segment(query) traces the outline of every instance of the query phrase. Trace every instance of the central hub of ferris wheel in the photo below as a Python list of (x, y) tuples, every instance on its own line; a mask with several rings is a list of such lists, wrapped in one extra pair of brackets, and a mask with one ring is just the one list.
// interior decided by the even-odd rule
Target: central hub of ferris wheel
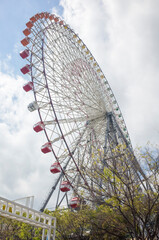
[[(119, 145), (125, 145), (130, 152), (133, 152), (129, 136), (121, 111), (109, 84), (104, 74), (93, 56), (87, 47), (79, 37), (65, 22), (55, 15), (44, 12), (34, 15), (26, 24), (27, 28), (23, 32), (25, 36), (21, 42), (24, 48), (19, 55), (28, 62), (20, 71), (24, 74), (30, 74), (31, 80), (22, 87), (27, 92), (32, 91), (34, 95), (34, 101), (27, 106), (30, 112), (37, 110), (39, 115), (40, 121), (33, 126), (35, 132), (43, 131), (46, 136), (46, 143), (42, 144), (41, 151), (45, 154), (53, 154), (53, 163), (50, 169), (52, 174), (57, 174), (58, 176), (41, 209), (43, 211), (57, 186), (59, 189), (56, 206), (60, 205), (65, 197), (69, 207), (76, 208), (82, 200), (93, 201), (99, 197), (94, 193), (97, 186), (92, 180), (92, 174), (96, 171), (94, 162), (98, 162), (99, 168), (103, 169), (108, 162), (107, 159), (112, 159), (114, 165), (114, 158), (112, 149)], [(135, 171), (142, 175), (142, 171), (139, 167), (135, 167)]]

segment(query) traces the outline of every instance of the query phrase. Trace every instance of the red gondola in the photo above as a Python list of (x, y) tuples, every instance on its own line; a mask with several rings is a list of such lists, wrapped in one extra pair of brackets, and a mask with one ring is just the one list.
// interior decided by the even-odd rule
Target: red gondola
[(50, 21), (51, 20), (53, 20), (55, 16), (52, 14), (49, 16)]
[(62, 21), (60, 21), (59, 24), (62, 25), (65, 23)]
[(31, 34), (31, 32), (30, 28), (26, 28), (23, 32), (25, 36), (27, 36)]
[(53, 19), (55, 20), (53, 21), (58, 22), (59, 20), (59, 18), (57, 17)]
[(26, 25), (28, 28), (32, 28), (33, 27), (33, 23), (34, 22), (30, 21), (26, 23)]
[(50, 172), (54, 174), (54, 173), (58, 173), (61, 172), (60, 163), (56, 162), (52, 164), (50, 168)]
[(39, 15), (41, 19), (44, 18), (44, 13), (43, 12), (39, 14)]
[(63, 181), (61, 184), (60, 190), (63, 192), (71, 191), (70, 190), (70, 183), (67, 181)]
[(23, 89), (27, 92), (33, 89), (33, 83), (31, 82), (26, 83), (23, 87)]
[(48, 142), (44, 144), (41, 148), (41, 150), (43, 153), (47, 153), (52, 151), (52, 147), (50, 142)]
[(27, 37), (22, 40), (21, 41), (21, 42), (23, 46), (27, 46), (30, 42), (30, 38)]
[(40, 16), (39, 14), (36, 14), (35, 17), (37, 20), (41, 17)]
[(49, 16), (49, 14), (47, 13), (44, 14), (45, 19), (47, 19)]
[(34, 22), (33, 23), (37, 21), (36, 17), (34, 16), (30, 18), (30, 21)]
[(43, 122), (42, 121), (37, 123), (33, 126), (33, 130), (36, 132), (39, 132), (43, 130), (44, 130), (45, 126)]
[(26, 64), (28, 65), (26, 65), (22, 68), (20, 69), (23, 74), (25, 74), (29, 72), (30, 72), (30, 65)]
[(71, 199), (70, 204), (69, 204), (71, 208), (77, 208), (78, 207), (80, 203), (80, 199), (77, 197), (75, 197)]
[(29, 51), (30, 50), (26, 49), (25, 50), (20, 52), (20, 56), (24, 59), (29, 56)]

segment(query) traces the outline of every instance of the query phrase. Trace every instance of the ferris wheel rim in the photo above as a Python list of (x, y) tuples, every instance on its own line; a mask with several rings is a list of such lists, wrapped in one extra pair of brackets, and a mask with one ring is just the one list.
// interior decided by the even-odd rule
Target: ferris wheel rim
[[(86, 46), (83, 42), (74, 31), (67, 26), (67, 29), (74, 34), (78, 40), (77, 40), (81, 45), (81, 49), (82, 51), (82, 46), (85, 46), (86, 50), (90, 53), (87, 55), (84, 51), (86, 58), (89, 62), (92, 62), (93, 61), (92, 65), (97, 64), (94, 66), (97, 66), (96, 70), (97, 74), (100, 73), (100, 80), (104, 81), (102, 82), (106, 84), (107, 84), (109, 89), (109, 94), (107, 95), (112, 95), (109, 99), (111, 106), (113, 110), (114, 117), (118, 119), (120, 114), (120, 119), (122, 119), (122, 125), (120, 121), (118, 122), (121, 128), (125, 127), (127, 132), (127, 129), (122, 115), (118, 104), (114, 95), (107, 80), (102, 71), (100, 67), (95, 59)], [(49, 96), (50, 102), (53, 112), (54, 112), (55, 120), (61, 133), (61, 137), (64, 141), (67, 148), (70, 156), (71, 156), (78, 171), (80, 172), (80, 170), (78, 167), (78, 165), (74, 159), (73, 155), (69, 146), (68, 145), (66, 138), (65, 140), (65, 135), (62, 130), (60, 124), (60, 122), (56, 114), (56, 112), (54, 108), (52, 100), (50, 94)], [(44, 56), (42, 57), (43, 67), (43, 73), (46, 79), (45, 69)], [(39, 107), (38, 111), (39, 115), (41, 121), (43, 121), (42, 114), (41, 115), (41, 110)], [(45, 134), (48, 141), (49, 143), (50, 139), (46, 129), (44, 129)], [(34, 45), (32, 41), (31, 60), (31, 64), (32, 62), (33, 47), (37, 44), (35, 43)], [(116, 109), (117, 107), (119, 112), (118, 116), (115, 112), (113, 100), (115, 103)], [(35, 100), (38, 101), (36, 95), (36, 91), (34, 88), (34, 83), (33, 85), (33, 89)], [(58, 156), (57, 156), (52, 147), (52, 151), (57, 161), (59, 162)], [(32, 82), (34, 82), (34, 78), (32, 74), (32, 68), (34, 65), (33, 63), (31, 66), (31, 70)], [(42, 29), (43, 36), (43, 38), (45, 34), (43, 33), (46, 31), (48, 31), (48, 28), (44, 28), (46, 29)], [(48, 92), (49, 94), (49, 88), (47, 83), (46, 86)], [(84, 182), (85, 180), (84, 176), (82, 174), (80, 175), (84, 177), (83, 178)], [(65, 174), (66, 176), (65, 171), (61, 170), (64, 172), (64, 176)], [(43, 50), (42, 49), (42, 54), (44, 54)], [(44, 38), (40, 40), (44, 41)], [(61, 25), (61, 29), (63, 26), (64, 25)], [(89, 60), (88, 60), (88, 56), (89, 54)], [(45, 21), (47, 21), (46, 18)], [(90, 64), (92, 67), (91, 63)]]

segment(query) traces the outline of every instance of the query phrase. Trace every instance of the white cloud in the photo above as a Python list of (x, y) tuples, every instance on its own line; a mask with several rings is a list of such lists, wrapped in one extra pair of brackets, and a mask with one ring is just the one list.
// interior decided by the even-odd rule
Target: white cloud
[(91, 51), (101, 67), (107, 78), (117, 99), (124, 117), (134, 146), (138, 145), (145, 145), (148, 140), (158, 144), (159, 128), (158, 124), (159, 112), (156, 106), (159, 100), (158, 89), (159, 86), (158, 81), (159, 74), (158, 67), (159, 51), (158, 47), (159, 33), (158, 27), (159, 17), (157, 10), (159, 6), (158, 1), (145, 0), (141, 1), (136, 0), (131, 2), (125, 0), (119, 1), (101, 0), (95, 1), (87, 0), (83, 1), (75, 0), (62, 0), (60, 2), (64, 9), (63, 16), (66, 21), (79, 35), (83, 40)]
[(9, 60), (13, 59), (12, 58), (11, 54), (7, 54), (7, 59)]
[(0, 61), (0, 72), (4, 72), (10, 74), (8, 75), (13, 75), (14, 70), (15, 69), (11, 66), (10, 61), (12, 58), (13, 57), (9, 54), (7, 54), (5, 58), (1, 60)]
[(52, 13), (53, 13), (58, 16), (60, 16), (60, 10), (57, 6), (53, 8), (52, 9)]
[(40, 208), (40, 206), (46, 193), (46, 189), (50, 186), (50, 181), (53, 185), (53, 177), (49, 171), (50, 166), (53, 160), (53, 156), (51, 155), (45, 156), (40, 150), (41, 147), (46, 141), (44, 134), (37, 134), (33, 131), (32, 126), (39, 121), (38, 113), (31, 113), (27, 110), (27, 106), (33, 99), (33, 94), (24, 92), (22, 87), (26, 80), (19, 76), (13, 77), (6, 74), (0, 73), (0, 103), (1, 101), (0, 110), (0, 167), (1, 171), (0, 178), (0, 182), (1, 196), (11, 199), (15, 199), (32, 195), (34, 195), (36, 208)]

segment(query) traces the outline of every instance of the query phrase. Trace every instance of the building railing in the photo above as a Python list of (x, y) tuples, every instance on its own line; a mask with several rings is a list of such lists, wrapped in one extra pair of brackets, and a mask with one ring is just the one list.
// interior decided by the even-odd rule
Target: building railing
[(43, 229), (42, 236), (42, 240), (45, 240), (47, 235), (47, 240), (55, 240), (56, 220), (56, 218), (41, 212), (35, 210), (31, 208), (29, 208), (25, 206), (10, 200), (0, 197), (0, 216), (2, 216), (26, 223), (32, 225), (36, 227), (39, 227)]

